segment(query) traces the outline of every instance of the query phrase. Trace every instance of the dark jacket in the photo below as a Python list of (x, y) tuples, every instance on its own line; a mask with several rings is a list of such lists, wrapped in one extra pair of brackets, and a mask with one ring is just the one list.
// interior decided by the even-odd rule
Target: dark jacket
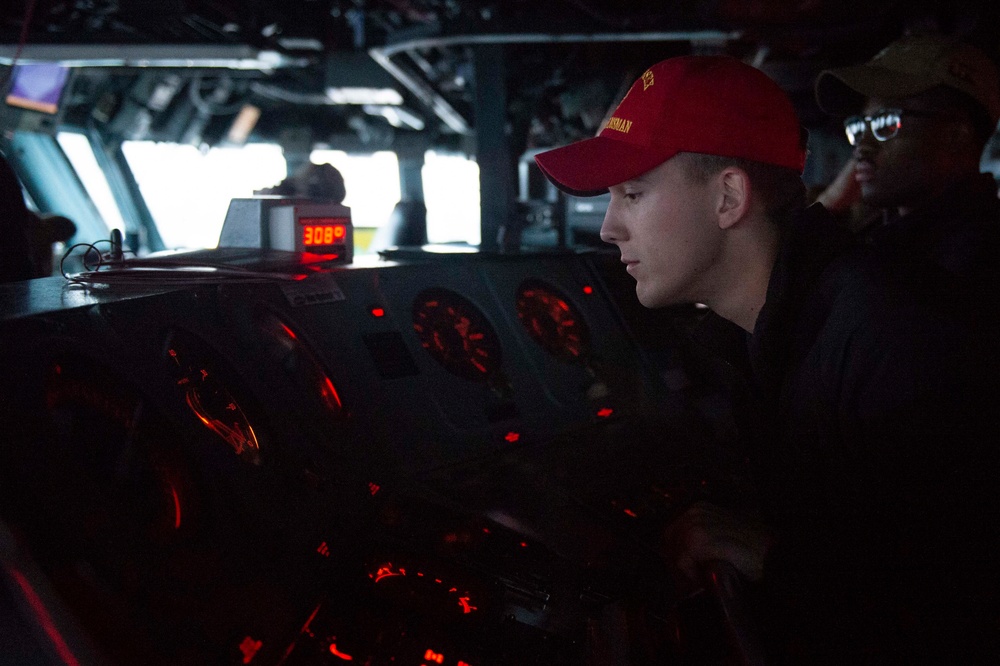
[(843, 251), (849, 242), (820, 207), (811, 208), (788, 228), (753, 335), (741, 339), (722, 321), (706, 322), (717, 340), (729, 336), (728, 362), (743, 375), (736, 398), (736, 418), (757, 479), (764, 518), (775, 529), (776, 543), (765, 564), (762, 619), (774, 660), (783, 663), (973, 663), (995, 657), (1000, 628), (997, 600), (998, 467), (996, 450), (1000, 369), (997, 359), (996, 282), (990, 283), (1000, 251), (992, 203), (980, 197), (978, 208), (967, 197), (956, 203), (962, 214), (941, 215), (951, 233), (933, 227), (934, 210), (860, 249)]

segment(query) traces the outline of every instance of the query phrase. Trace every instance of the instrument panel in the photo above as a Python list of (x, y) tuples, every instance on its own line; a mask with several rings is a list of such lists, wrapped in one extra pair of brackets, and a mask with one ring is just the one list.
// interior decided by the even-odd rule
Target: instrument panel
[[(612, 600), (666, 586), (655, 552), (655, 527), (663, 516), (718, 485), (691, 462), (701, 456), (678, 397), (661, 384), (623, 321), (599, 270), (587, 257), (568, 253), (531, 256), (466, 257), (345, 267), (293, 282), (224, 283), (145, 294), (104, 292), (71, 308), (45, 308), (1, 322), (2, 360), (18, 380), (0, 396), (12, 408), (2, 417), (14, 443), (3, 451), (3, 518), (20, 532), (54, 589), (52, 603), (64, 604), (110, 662), (275, 664), (382, 663), (445, 664), (582, 663), (588, 649), (587, 628)], [(114, 599), (94, 613), (95, 599)], [(128, 632), (108, 630), (125, 621)]]

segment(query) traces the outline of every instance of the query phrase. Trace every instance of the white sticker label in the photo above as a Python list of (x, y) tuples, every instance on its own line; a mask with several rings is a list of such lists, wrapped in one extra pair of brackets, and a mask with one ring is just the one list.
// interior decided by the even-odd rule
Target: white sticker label
[(282, 283), (281, 288), (290, 305), (295, 307), (346, 300), (346, 296), (331, 275), (327, 273), (318, 273), (300, 281), (286, 283)]

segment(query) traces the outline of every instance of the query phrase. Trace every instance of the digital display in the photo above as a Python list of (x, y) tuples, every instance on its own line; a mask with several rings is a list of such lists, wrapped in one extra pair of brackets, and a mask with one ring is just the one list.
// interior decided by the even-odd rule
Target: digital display
[(302, 247), (308, 247), (342, 245), (346, 242), (349, 224), (349, 220), (342, 218), (300, 218), (299, 221), (302, 226)]

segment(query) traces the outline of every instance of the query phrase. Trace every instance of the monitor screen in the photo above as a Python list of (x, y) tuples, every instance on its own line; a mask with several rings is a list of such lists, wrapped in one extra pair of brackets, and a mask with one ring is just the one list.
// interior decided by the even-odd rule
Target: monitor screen
[(59, 109), (59, 101), (69, 76), (69, 68), (58, 64), (50, 63), (31, 63), (15, 65), (12, 75), (12, 86), (6, 98), (6, 104), (56, 115)]

